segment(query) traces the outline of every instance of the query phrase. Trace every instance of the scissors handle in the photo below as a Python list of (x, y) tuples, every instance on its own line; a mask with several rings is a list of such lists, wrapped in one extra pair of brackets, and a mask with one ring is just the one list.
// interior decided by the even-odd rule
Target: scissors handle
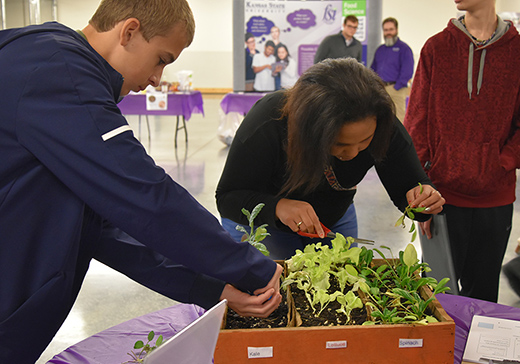
[[(326, 237), (330, 237), (334, 238), (335, 237), (335, 233), (332, 233), (331, 230), (324, 226), (323, 223), (320, 222), (321, 226), (324, 231)], [(302, 236), (314, 238), (319, 238), (320, 236), (316, 233), (309, 233), (301, 231), (298, 231), (297, 233)]]
[[(326, 237), (333, 239), (336, 237), (336, 234), (326, 227), (320, 222), (321, 225), (324, 231)], [(353, 238), (354, 242), (357, 243), (361, 244), (374, 245), (375, 242), (372, 240), (357, 238)], [(302, 236), (314, 238), (319, 238), (319, 235), (316, 233), (309, 233), (301, 231), (296, 232)]]

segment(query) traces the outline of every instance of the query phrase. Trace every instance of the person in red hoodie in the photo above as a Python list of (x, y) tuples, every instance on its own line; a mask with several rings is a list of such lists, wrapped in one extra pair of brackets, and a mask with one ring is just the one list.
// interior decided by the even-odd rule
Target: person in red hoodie
[[(464, 16), (451, 20), (443, 31), (427, 40), (422, 50), (412, 88), (404, 124), (411, 135), (421, 161), (428, 175), (447, 202), (444, 208), (455, 270), (462, 295), (489, 301), (497, 302), (501, 265), (510, 235), (516, 182), (516, 168), (520, 167), (520, 42), (519, 33), (510, 22), (503, 21), (496, 13), (494, 0), (455, 0), (457, 10), (466, 11)], [(430, 238), (430, 220), (420, 226)]]

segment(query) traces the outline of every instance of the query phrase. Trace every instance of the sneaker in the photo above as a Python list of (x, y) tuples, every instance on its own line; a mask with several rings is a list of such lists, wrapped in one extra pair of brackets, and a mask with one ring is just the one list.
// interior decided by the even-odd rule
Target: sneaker
[(511, 287), (516, 294), (520, 297), (520, 255), (503, 266), (502, 270), (504, 274), (508, 280)]

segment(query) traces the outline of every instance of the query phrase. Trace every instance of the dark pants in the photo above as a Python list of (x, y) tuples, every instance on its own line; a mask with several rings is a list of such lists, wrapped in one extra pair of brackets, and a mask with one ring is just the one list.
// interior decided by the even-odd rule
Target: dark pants
[(501, 267), (510, 235), (513, 210), (513, 204), (490, 208), (463, 208), (450, 205), (445, 205), (443, 210), (446, 216), (451, 248), (456, 274), (461, 286), (461, 295), (493, 302), (497, 302)]

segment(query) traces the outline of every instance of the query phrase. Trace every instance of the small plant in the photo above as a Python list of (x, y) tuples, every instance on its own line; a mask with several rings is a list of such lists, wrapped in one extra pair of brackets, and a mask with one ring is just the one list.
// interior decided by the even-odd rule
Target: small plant
[[(415, 228), (415, 224), (413, 220), (415, 217), (415, 213), (419, 213), (424, 211), (427, 208), (423, 207), (411, 207), (409, 204), (405, 209), (405, 210), (402, 216), (401, 215), (397, 221), (396, 220), (395, 227), (400, 226), (404, 229), (406, 228), (405, 219), (407, 216), (412, 222), (409, 232), (410, 233), (412, 234), (411, 242), (414, 242), (416, 238), (417, 234), (417, 232)], [(422, 194), (423, 190), (422, 184), (420, 183), (419, 182), (420, 190), (420, 194)]]
[(146, 344), (141, 340), (137, 341), (134, 345), (134, 349), (142, 349), (137, 353), (133, 351), (127, 354), (133, 359), (124, 363), (124, 364), (143, 363), (144, 359), (147, 355), (158, 347), (163, 343), (163, 336), (159, 335), (154, 345), (151, 343), (155, 336), (154, 331), (149, 331)]
[[(423, 273), (431, 271), (427, 263), (420, 263), (414, 246), (409, 243), (404, 251), (400, 251), (398, 259), (394, 257), (390, 248), (384, 246), (380, 248), (389, 250), (391, 258), (387, 258), (380, 249), (371, 249), (351, 247), (352, 238), (345, 238), (340, 234), (336, 234), (336, 238), (332, 240), (330, 248), (320, 243), (307, 245), (303, 251), (297, 250), (295, 255), (286, 262), (289, 274), (282, 284), (282, 288), (293, 283), (304, 293), (316, 317), (318, 317), (330, 303), (336, 301), (342, 306), (337, 312), (345, 315), (349, 323), (352, 310), (363, 306), (357, 291), (362, 291), (368, 299), (367, 305), (372, 309), (371, 316), (374, 321), (367, 321), (363, 324), (384, 324), (407, 323), (426, 324), (437, 320), (427, 313), (428, 305), (435, 299), (435, 295), (450, 289), (444, 285), (450, 279), (446, 278), (438, 282), (433, 277), (422, 277)], [(421, 297), (420, 292), (422, 286), (430, 286), (433, 291), (432, 296), (426, 300)], [(380, 255), (383, 264), (375, 267), (372, 261), (374, 252)], [(339, 287), (335, 292), (330, 291), (331, 281), (333, 275)]]
[(249, 234), (243, 226), (237, 225), (235, 229), (245, 234), (241, 240), (242, 242), (247, 241), (265, 255), (268, 256), (270, 254), (265, 245), (260, 242), (270, 235), (267, 231), (266, 227), (269, 225), (263, 224), (255, 229), (254, 224), (254, 220), (260, 212), (263, 207), (264, 207), (265, 203), (260, 203), (255, 207), (251, 213), (244, 208), (240, 211), (247, 217), (249, 224), (250, 230)]
[[(336, 301), (341, 307), (335, 311), (346, 316), (346, 322), (350, 322), (350, 315), (353, 309), (363, 307), (362, 301), (354, 292), (365, 283), (363, 278), (359, 277), (356, 265), (363, 265), (367, 262), (361, 257), (365, 257), (366, 248), (351, 247), (352, 238), (346, 238), (340, 234), (336, 234), (336, 238), (331, 241), (331, 247), (320, 243), (307, 245), (303, 251), (297, 249), (295, 255), (286, 263), (290, 273), (282, 284), (282, 288), (294, 283), (298, 289), (304, 292), (316, 317), (320, 315), (330, 303)], [(336, 279), (340, 289), (333, 292), (329, 292), (332, 276)]]
[[(381, 257), (386, 264), (372, 268), (365, 268), (361, 274), (365, 278), (370, 288), (364, 292), (372, 299), (366, 304), (374, 310), (371, 315), (379, 322), (386, 324), (413, 322), (419, 324), (424, 324), (437, 321), (434, 317), (427, 315), (426, 310), (429, 304), (435, 299), (435, 294), (446, 292), (450, 288), (445, 286), (450, 278), (444, 278), (439, 282), (433, 277), (422, 277), (422, 273), (431, 271), (427, 263), (420, 263), (415, 248), (412, 244), (408, 244), (405, 250), (399, 252), (399, 259), (388, 260), (380, 250), (374, 249)], [(428, 300), (423, 300), (420, 295), (421, 286), (430, 286), (433, 290), (432, 296)], [(387, 249), (391, 252), (390, 248), (383, 246), (381, 247)], [(373, 324), (376, 322), (367, 322), (364, 324)]]

